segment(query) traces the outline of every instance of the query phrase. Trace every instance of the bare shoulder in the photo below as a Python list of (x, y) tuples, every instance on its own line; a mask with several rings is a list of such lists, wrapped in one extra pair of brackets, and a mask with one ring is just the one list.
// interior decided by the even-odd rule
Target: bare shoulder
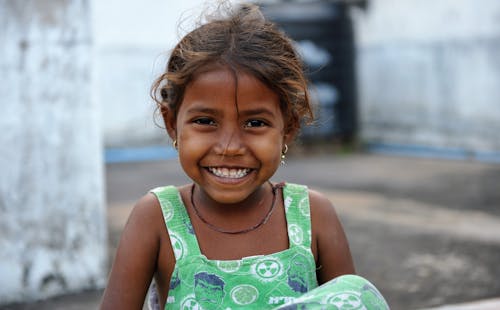
[(311, 213), (312, 229), (318, 237), (330, 237), (334, 234), (343, 233), (343, 229), (334, 206), (327, 196), (315, 190), (309, 189), (309, 197)]
[(127, 232), (131, 232), (132, 236), (139, 234), (143, 236), (143, 237), (147, 235), (148, 239), (152, 241), (152, 238), (159, 242), (159, 237), (164, 229), (164, 223), (160, 204), (154, 193), (147, 193), (136, 202), (130, 213), (124, 228), (122, 238), (127, 236)]
[(336, 216), (336, 213), (332, 203), (331, 202), (328, 198), (327, 196), (320, 192), (315, 190), (309, 189), (309, 198), (312, 212), (316, 213), (319, 215), (327, 216), (328, 215), (332, 216)]
[(333, 205), (326, 195), (314, 190), (310, 190), (309, 194), (311, 214), (312, 236), (313, 242), (313, 251), (316, 257), (318, 271), (317, 273), (319, 282), (323, 283), (340, 275), (354, 273), (354, 268), (348, 242), (342, 225)]
[(133, 208), (128, 221), (127, 226), (130, 221), (143, 221), (150, 224), (158, 222), (163, 222), (158, 220), (163, 218), (161, 216), (162, 213), (160, 204), (157, 198), (153, 193), (149, 192), (142, 197), (138, 200)]

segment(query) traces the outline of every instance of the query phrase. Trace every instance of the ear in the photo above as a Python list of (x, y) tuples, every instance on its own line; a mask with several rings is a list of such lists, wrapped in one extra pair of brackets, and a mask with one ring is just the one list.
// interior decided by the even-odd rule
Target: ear
[(164, 106), (160, 106), (160, 110), (165, 126), (165, 128), (168, 134), (173, 141), (177, 138), (176, 131), (177, 133), (176, 126), (176, 118), (172, 110)]
[(283, 142), (287, 144), (291, 144), (296, 137), (296, 136), (298, 132), (298, 128), (291, 128), (284, 134), (283, 141)]

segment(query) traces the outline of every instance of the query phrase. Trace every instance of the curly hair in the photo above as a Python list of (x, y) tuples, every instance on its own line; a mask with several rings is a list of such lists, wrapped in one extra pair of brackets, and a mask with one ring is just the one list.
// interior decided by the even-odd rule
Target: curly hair
[(310, 121), (314, 118), (311, 106), (309, 101), (308, 82), (304, 72), (303, 63), (294, 47), (292, 40), (272, 22), (266, 19), (258, 6), (251, 4), (241, 4), (235, 9), (228, 8), (227, 16), (210, 17), (207, 22), (185, 35), (175, 47), (170, 56), (165, 72), (156, 79), (151, 90), (152, 97), (158, 105), (164, 117), (167, 111), (175, 116), (183, 99), (184, 92), (186, 87), (196, 74), (205, 68), (215, 65), (226, 66), (234, 72), (241, 70), (254, 76), (272, 90), (277, 93), (280, 99), (280, 107), (284, 117), (286, 133), (296, 133), (300, 129), (302, 120)]

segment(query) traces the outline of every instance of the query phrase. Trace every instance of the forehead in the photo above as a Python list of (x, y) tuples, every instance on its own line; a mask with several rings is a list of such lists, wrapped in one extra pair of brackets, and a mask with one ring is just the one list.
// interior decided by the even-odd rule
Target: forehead
[(230, 104), (234, 107), (236, 105), (241, 109), (249, 105), (253, 106), (257, 105), (266, 106), (271, 109), (279, 109), (279, 95), (258, 79), (246, 71), (234, 71), (225, 67), (216, 67), (207, 69), (196, 74), (194, 78), (188, 85), (185, 90), (183, 103), (190, 102), (207, 103), (223, 103)]

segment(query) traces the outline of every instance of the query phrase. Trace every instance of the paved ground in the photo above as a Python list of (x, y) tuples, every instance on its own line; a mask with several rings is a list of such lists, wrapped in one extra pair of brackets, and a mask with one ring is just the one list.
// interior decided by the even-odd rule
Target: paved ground
[[(370, 279), (384, 294), (393, 309), (425, 309), (435, 307), (445, 310), (500, 309), (500, 203), (500, 165), (461, 161), (452, 161), (396, 157), (377, 155), (316, 155), (312, 157), (299, 156), (288, 160), (286, 166), (281, 167), (274, 179), (307, 184), (326, 193), (335, 205), (342, 220), (350, 242), (358, 273)], [(174, 159), (169, 161), (132, 163), (107, 165), (108, 220), (110, 232), (110, 258), (113, 254), (120, 231), (135, 200), (150, 188), (165, 184), (180, 184), (187, 181)], [(42, 302), (9, 306), (0, 309), (72, 309), (76, 310), (97, 308), (102, 291), (98, 290), (61, 297)]]

